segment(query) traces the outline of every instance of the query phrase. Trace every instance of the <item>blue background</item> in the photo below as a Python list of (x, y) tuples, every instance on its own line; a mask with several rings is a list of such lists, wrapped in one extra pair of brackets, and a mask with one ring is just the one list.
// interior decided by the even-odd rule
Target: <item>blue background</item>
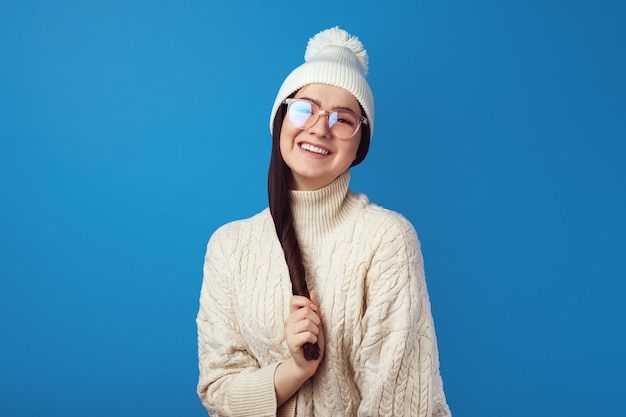
[(368, 159), (353, 171), (352, 189), (367, 193), (372, 201), (400, 212), (413, 222), (421, 238), (438, 337), (446, 395), (455, 416), (612, 416), (624, 411), (625, 340), (626, 132), (626, 7), (623, 1), (365, 1), (350, 3), (266, 1), (26, 1), (0, 2), (0, 416), (206, 416), (195, 393), (197, 373), (195, 323), (205, 245), (212, 232), (222, 223), (254, 214), (266, 206), (266, 174), (270, 149), (268, 117), (278, 87), (289, 71), (301, 63), (308, 37), (337, 24), (361, 38), (370, 55), (370, 80), (377, 102), (376, 129)]

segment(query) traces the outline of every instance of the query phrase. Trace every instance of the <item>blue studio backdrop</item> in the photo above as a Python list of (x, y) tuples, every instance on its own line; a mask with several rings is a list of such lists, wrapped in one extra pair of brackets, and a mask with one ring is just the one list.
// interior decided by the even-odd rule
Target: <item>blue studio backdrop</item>
[(348, 4), (273, 1), (23, 1), (0, 1), (0, 415), (9, 417), (62, 416), (204, 416), (205, 412), (195, 394), (197, 368), (195, 324), (205, 245), (213, 231), (223, 223), (255, 214), (266, 206), (266, 175), (270, 153), (269, 112), (280, 83), (302, 61), (307, 40), (320, 30), (337, 25), (360, 37), (370, 56), (370, 79), (377, 105), (376, 127), (368, 159), (353, 171), (351, 189), (366, 193), (372, 201), (404, 214), (414, 225), (421, 240), (437, 332), (444, 385), (453, 415), (470, 417), (617, 416), (626, 408), (623, 379), (626, 374), (624, 320), (626, 208), (626, 38), (624, 1), (364, 1)]

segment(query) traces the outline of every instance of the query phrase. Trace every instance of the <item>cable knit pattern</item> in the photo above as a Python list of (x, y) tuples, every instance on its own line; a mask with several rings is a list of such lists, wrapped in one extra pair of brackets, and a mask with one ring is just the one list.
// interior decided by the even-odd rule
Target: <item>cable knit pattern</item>
[(325, 356), (316, 373), (287, 403), (277, 409), (273, 381), (275, 367), (289, 356), (282, 325), (288, 315), (292, 284), (268, 208), (249, 219), (232, 222), (218, 229), (208, 242), (198, 316), (199, 372), (198, 394), (211, 416), (396, 416), (437, 417), (450, 416), (439, 371), (437, 345), (424, 274), (420, 245), (412, 225), (401, 215), (370, 203), (366, 196), (348, 190), (350, 175), (347, 171), (327, 187), (312, 192), (292, 191), (294, 220), (303, 255), (309, 288), (317, 292), (327, 342)]

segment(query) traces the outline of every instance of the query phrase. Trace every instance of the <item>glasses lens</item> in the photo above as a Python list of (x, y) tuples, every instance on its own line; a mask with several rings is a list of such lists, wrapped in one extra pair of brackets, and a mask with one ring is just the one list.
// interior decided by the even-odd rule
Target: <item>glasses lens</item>
[(294, 100), (289, 103), (288, 110), (288, 116), (291, 123), (296, 127), (302, 129), (306, 128), (313, 124), (315, 113), (317, 113), (314, 108), (314, 104), (305, 100)]
[(352, 112), (345, 110), (336, 110), (330, 113), (328, 121), (329, 125), (329, 128), (334, 135), (339, 138), (349, 138), (353, 136), (358, 128), (359, 124), (359, 120)]

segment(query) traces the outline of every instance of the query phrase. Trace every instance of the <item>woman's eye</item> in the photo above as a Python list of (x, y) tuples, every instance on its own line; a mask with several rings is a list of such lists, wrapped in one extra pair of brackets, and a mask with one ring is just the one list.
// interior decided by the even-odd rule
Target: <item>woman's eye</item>
[(299, 107), (294, 110), (299, 114), (307, 115), (311, 115), (313, 113), (311, 108), (309, 107)]
[(355, 121), (352, 118), (348, 117), (342, 117), (340, 114), (337, 118), (337, 122), (348, 125), (353, 126), (355, 125)]

